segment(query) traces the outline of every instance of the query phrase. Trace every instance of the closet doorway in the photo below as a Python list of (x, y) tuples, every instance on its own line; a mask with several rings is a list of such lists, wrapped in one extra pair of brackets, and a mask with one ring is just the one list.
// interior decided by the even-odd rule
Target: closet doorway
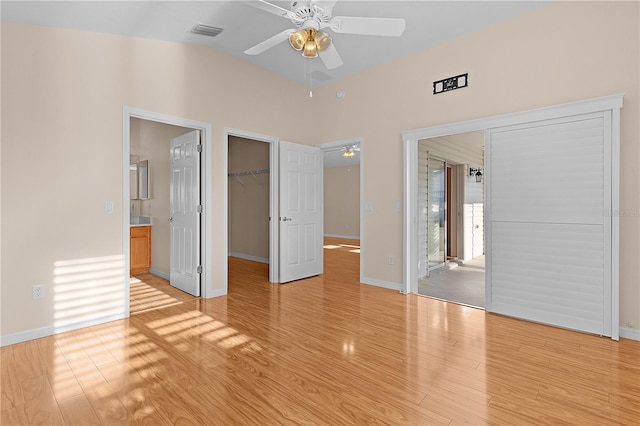
[(228, 140), (228, 257), (242, 259), (263, 264), (265, 268), (258, 268), (265, 273), (265, 279), (269, 279), (270, 271), (270, 178), (271, 174), (270, 163), (271, 144), (267, 142), (229, 134)]

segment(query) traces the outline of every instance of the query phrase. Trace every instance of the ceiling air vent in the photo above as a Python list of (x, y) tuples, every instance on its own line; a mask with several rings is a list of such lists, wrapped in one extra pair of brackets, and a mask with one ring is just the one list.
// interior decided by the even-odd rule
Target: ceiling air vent
[(223, 30), (223, 29), (216, 27), (200, 24), (195, 25), (190, 31), (191, 33), (210, 37), (214, 37), (220, 34)]

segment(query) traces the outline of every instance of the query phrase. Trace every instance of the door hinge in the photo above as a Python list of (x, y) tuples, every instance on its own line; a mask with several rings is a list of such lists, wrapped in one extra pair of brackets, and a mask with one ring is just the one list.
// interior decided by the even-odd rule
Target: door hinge
[(201, 265), (199, 265), (198, 267), (197, 265), (197, 270), (195, 271), (199, 274), (203, 274), (202, 273), (203, 270)]
[(197, 152), (201, 153), (202, 151), (202, 144), (198, 144), (197, 147)]
[(201, 213), (203, 212), (203, 208), (202, 205), (198, 205), (196, 208), (197, 213)]

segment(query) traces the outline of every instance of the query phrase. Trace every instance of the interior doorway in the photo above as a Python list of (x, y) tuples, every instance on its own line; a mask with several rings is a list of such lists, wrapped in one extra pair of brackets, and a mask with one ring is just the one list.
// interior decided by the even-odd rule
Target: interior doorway
[[(363, 236), (362, 232), (363, 220), (363, 206), (362, 202), (363, 186), (363, 168), (364, 142), (363, 137), (345, 140), (318, 145), (323, 150), (324, 162), (324, 230), (325, 250), (344, 252), (344, 256), (349, 258), (349, 265), (358, 264), (357, 279), (359, 283), (363, 274)], [(325, 268), (325, 273), (335, 273), (326, 268), (339, 268), (332, 263), (326, 263)]]
[(263, 279), (268, 279), (270, 258), (269, 254), (270, 230), (269, 226), (270, 218), (270, 143), (233, 135), (228, 135), (228, 256), (265, 264), (267, 268), (260, 268), (266, 275)]
[[(278, 201), (281, 197), (279, 173), (273, 171), (278, 169), (278, 159), (283, 142), (278, 143), (277, 139), (244, 131), (226, 129), (228, 166), (227, 173), (228, 184), (227, 203), (227, 242), (230, 269), (245, 261), (260, 263), (264, 266), (253, 269), (268, 273), (270, 282), (280, 282), (278, 235), (281, 227)], [(325, 219), (327, 215), (341, 218), (327, 228), (328, 222), (323, 223), (325, 241), (331, 237), (331, 244), (324, 244), (324, 251), (330, 246), (344, 248), (357, 255), (360, 266), (361, 204), (361, 171), (362, 142), (360, 138), (321, 146), (324, 169), (322, 176), (324, 191), (323, 203)], [(246, 215), (252, 215), (251, 226), (247, 220)], [(342, 156), (348, 149), (351, 155)], [(362, 273), (359, 267), (358, 278)]]
[[(211, 205), (211, 194), (208, 190), (211, 179), (211, 165), (207, 155), (212, 149), (210, 124), (193, 120), (125, 106), (123, 112), (123, 205), (128, 207), (123, 209), (122, 235), (124, 259), (123, 266), (123, 275), (127, 281), (123, 287), (123, 300), (126, 307), (126, 316), (130, 315), (130, 302), (131, 230), (133, 224), (144, 216), (148, 217), (151, 226), (149, 272), (163, 278), (170, 278), (170, 239), (167, 234), (171, 231), (161, 229), (168, 225), (170, 192), (168, 182), (170, 178), (170, 172), (162, 166), (169, 163), (169, 141), (172, 137), (195, 130), (199, 132), (202, 158), (199, 171), (196, 178), (200, 181), (200, 209), (199, 225), (200, 242), (195, 248), (197, 259), (201, 259), (198, 268), (200, 297), (213, 297), (219, 292), (213, 288), (212, 257), (207, 254), (212, 253), (211, 213), (207, 207)], [(148, 157), (146, 165), (148, 172), (148, 198), (136, 200), (132, 195), (131, 154), (136, 151), (143, 156)], [(166, 147), (157, 145), (166, 140)], [(144, 145), (145, 152), (139, 152)], [(163, 205), (167, 206), (165, 211)]]
[(469, 134), (449, 135), (436, 138), (418, 140), (417, 207), (418, 285), (416, 290), (419, 294), (464, 305), (482, 308), (485, 306), (483, 202), (484, 192), (482, 173), (484, 169), (484, 132), (474, 132)]
[[(134, 160), (146, 167), (138, 167), (135, 173), (130, 173), (130, 180), (131, 272), (137, 275), (149, 273), (170, 281), (171, 285), (194, 296), (200, 296), (200, 287), (198, 270), (200, 251), (200, 219), (196, 209), (200, 202), (200, 188), (201, 183), (200, 160), (197, 154), (197, 146), (200, 142), (199, 131), (191, 128), (164, 123), (134, 117), (130, 119), (130, 155), (133, 169)], [(183, 168), (173, 170), (175, 159), (186, 160), (198, 165), (186, 170), (187, 177)], [(179, 226), (180, 220), (176, 219), (188, 215), (195, 224), (186, 228)], [(173, 141), (184, 137), (189, 136), (186, 143), (179, 146), (172, 146)], [(182, 182), (182, 188), (173, 188), (175, 179)], [(183, 228), (187, 231), (178, 233)], [(140, 190), (134, 191), (137, 186)]]
[[(256, 142), (267, 142), (269, 154), (268, 180), (269, 184), (269, 236), (268, 269), (269, 281), (275, 283), (284, 283), (301, 279), (322, 273), (323, 260), (322, 253), (322, 154), (320, 149), (306, 145), (280, 141), (276, 138), (240, 130), (226, 128), (225, 132), (224, 175), (226, 186), (224, 196), (224, 222), (226, 231), (223, 235), (227, 264), (229, 260), (229, 181), (237, 178), (233, 173), (249, 173), (243, 176), (251, 178), (252, 172), (257, 177), (259, 169), (244, 170), (236, 172), (228, 168), (229, 152), (229, 140), (235, 136)], [(228, 280), (224, 289), (228, 293)], [(225, 268), (227, 276), (229, 271)]]

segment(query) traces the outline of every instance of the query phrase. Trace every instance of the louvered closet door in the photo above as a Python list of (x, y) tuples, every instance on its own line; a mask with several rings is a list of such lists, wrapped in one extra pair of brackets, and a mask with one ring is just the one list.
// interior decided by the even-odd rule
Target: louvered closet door
[(490, 209), (488, 220), (487, 309), (493, 312), (587, 332), (611, 336), (611, 218), (606, 213), (611, 207), (611, 120), (608, 112), (492, 130), (487, 135), (488, 198)]

